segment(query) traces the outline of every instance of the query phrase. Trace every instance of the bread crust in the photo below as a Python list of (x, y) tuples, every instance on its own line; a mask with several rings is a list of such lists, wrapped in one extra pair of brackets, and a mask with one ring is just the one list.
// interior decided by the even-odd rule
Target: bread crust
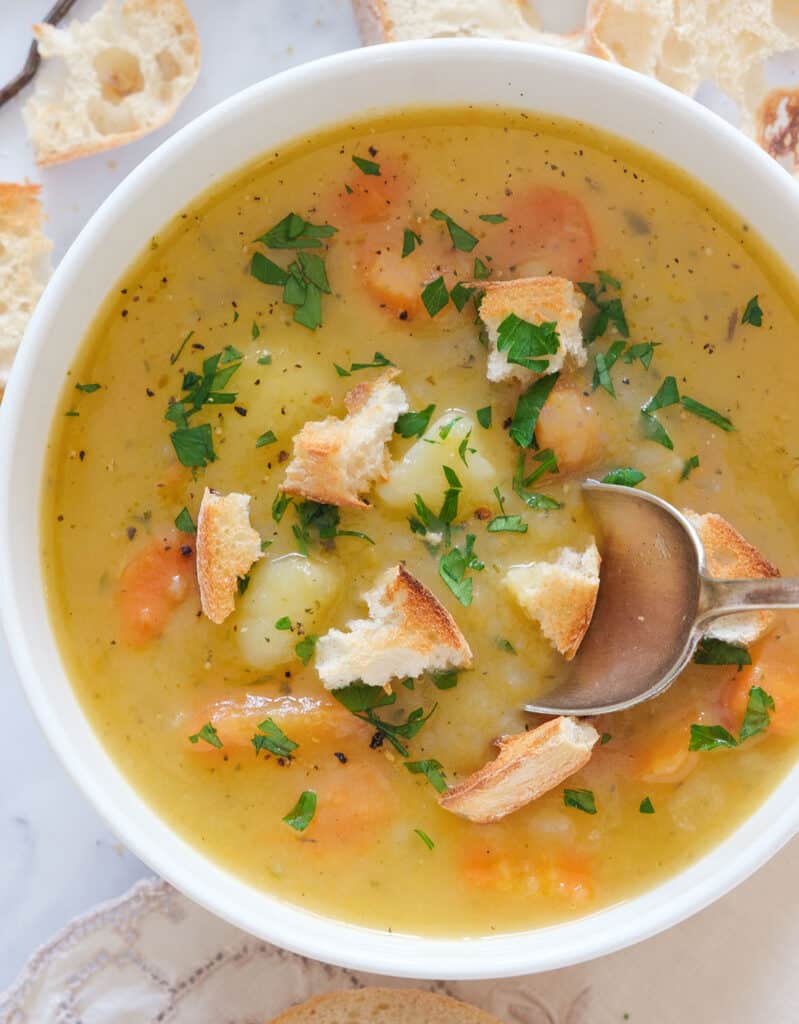
[(353, 11), (361, 39), (364, 45), (372, 45), (392, 41), (392, 26), (387, 14), (383, 0), (353, 0)]
[(197, 520), (196, 563), (202, 610), (211, 621), (219, 625), (234, 611), (238, 582), (263, 555), (259, 534), (250, 526), (249, 511), (250, 495), (234, 493), (222, 495), (206, 487), (203, 495)]
[(320, 995), (291, 1008), (272, 1020), (269, 1024), (341, 1024), (345, 1021), (349, 1024), (502, 1024), (496, 1018), (475, 1007), (449, 997), (415, 989), (364, 988)]
[(499, 755), (456, 786), (439, 795), (438, 802), (441, 807), (479, 824), (496, 822), (541, 796), (581, 769), (589, 760), (600, 734), (589, 724), (564, 715), (546, 722), (532, 730), (499, 739), (496, 744), (499, 748)]

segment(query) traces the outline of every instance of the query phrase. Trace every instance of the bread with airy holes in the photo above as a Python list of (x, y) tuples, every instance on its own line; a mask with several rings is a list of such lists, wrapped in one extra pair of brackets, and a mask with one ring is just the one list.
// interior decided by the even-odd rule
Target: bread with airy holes
[(363, 497), (375, 482), (387, 480), (390, 456), (386, 446), (392, 437), (397, 417), (410, 408), (404, 391), (394, 380), (400, 371), (392, 368), (375, 380), (361, 383), (349, 391), (345, 398), (346, 416), (341, 419), (333, 417), (306, 423), (294, 439), (292, 459), (288, 466), (281, 491), (325, 504), (349, 507), (369, 508)]
[[(500, 382), (514, 379), (526, 386), (542, 375), (562, 370), (566, 366), (584, 366), (587, 360), (587, 353), (583, 343), (581, 324), (584, 297), (569, 279), (545, 276), (484, 283), (484, 293), (480, 306), (480, 317), (487, 331), (489, 350), (486, 374), (491, 382)], [(540, 373), (514, 363), (508, 363), (507, 352), (500, 352), (497, 346), (499, 329), (504, 320), (512, 314), (533, 324), (556, 323), (559, 336), (559, 347), (556, 353), (542, 357), (548, 360), (548, 367)]]
[(224, 496), (206, 487), (197, 518), (196, 563), (202, 610), (213, 623), (222, 623), (234, 610), (239, 578), (245, 577), (254, 563), (263, 557), (260, 536), (250, 525), (249, 516), (250, 495), (232, 492)]
[(369, 610), (369, 618), (347, 622), (348, 633), (334, 628), (318, 640), (316, 650), (316, 669), (325, 686), (329, 689), (345, 686), (357, 680), (369, 685), (387, 685), (392, 679), (418, 676), (422, 673), (467, 668), (472, 664), (472, 651), (451, 615), (428, 589), (402, 565), (398, 564), (385, 572), (374, 587), (363, 596)]
[(538, 562), (513, 567), (505, 575), (503, 583), (528, 617), (538, 622), (544, 635), (567, 661), (574, 658), (591, 622), (599, 589), (600, 555), (593, 538), (584, 551), (562, 548), (553, 562)]
[(496, 822), (546, 793), (580, 770), (589, 760), (599, 735), (592, 725), (572, 717), (562, 716), (551, 720), (527, 732), (504, 737), (497, 741), (499, 755), (463, 781), (440, 795), (438, 801), (441, 807), (479, 824)]
[(172, 117), (196, 81), (200, 65), (200, 46), (196, 28), (183, 0), (122, 0), (107, 0), (98, 12), (85, 22), (73, 18), (65, 28), (40, 23), (33, 27), (43, 63), (35, 79), (33, 93), (22, 111), (39, 165), (50, 165), (98, 153), (133, 141), (165, 124)]
[[(778, 577), (781, 573), (723, 517), (712, 513), (700, 515), (690, 510), (684, 510), (684, 514), (697, 532), (704, 549), (707, 570), (711, 576), (721, 579), (765, 579)], [(705, 635), (733, 644), (746, 646), (753, 643), (767, 633), (774, 623), (774, 612), (758, 611), (725, 616), (713, 622)]]
[(29, 318), (43, 290), (50, 273), (50, 253), (53, 245), (42, 232), (43, 213), (40, 198), (40, 186), (31, 184), (0, 183), (0, 396), (4, 390), (15, 354), (22, 338)]
[(272, 1020), (269, 1024), (502, 1024), (496, 1018), (472, 1006), (445, 996), (414, 989), (363, 988), (325, 994), (318, 996), (290, 1009)]

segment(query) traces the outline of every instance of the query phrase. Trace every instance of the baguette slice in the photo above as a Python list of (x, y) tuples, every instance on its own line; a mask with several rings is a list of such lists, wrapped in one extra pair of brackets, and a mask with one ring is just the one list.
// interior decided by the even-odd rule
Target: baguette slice
[(85, 23), (73, 19), (65, 29), (37, 23), (33, 29), (44, 62), (35, 80), (34, 93), (22, 110), (39, 165), (49, 165), (93, 154), (128, 143), (162, 126), (171, 118), (196, 81), (200, 65), (200, 47), (196, 28), (182, 0), (123, 0), (120, 7), (115, 0), (106, 0), (102, 8)]
[[(696, 530), (703, 546), (708, 570), (711, 576), (721, 579), (743, 579), (774, 578), (780, 575), (779, 570), (769, 562), (723, 517), (712, 513), (700, 515), (690, 510), (683, 510), (683, 513)], [(774, 613), (765, 611), (726, 616), (713, 623), (707, 631), (706, 635), (732, 644), (749, 645), (764, 636), (772, 626), (775, 618)]]
[(577, 50), (582, 48), (583, 36), (582, 32), (564, 35), (540, 31), (540, 23), (530, 3), (525, 0), (448, 0), (444, 3), (427, 0), (353, 0), (353, 7), (362, 40), (367, 45), (377, 43), (426, 38), (461, 36), (513, 39), (547, 44)]
[(29, 318), (43, 290), (50, 273), (50, 253), (53, 245), (42, 232), (42, 209), (39, 186), (30, 184), (0, 183), (0, 396), (4, 390), (15, 354), (23, 335)]
[(587, 360), (580, 323), (585, 298), (568, 279), (547, 276), (486, 283), (482, 285), (485, 293), (480, 305), (480, 317), (487, 330), (489, 345), (487, 376), (490, 381), (499, 382), (514, 379), (526, 386), (542, 375), (518, 364), (508, 362), (507, 353), (498, 351), (498, 335), (501, 324), (511, 314), (536, 325), (553, 322), (557, 324), (560, 343), (557, 353), (543, 357), (548, 360), (548, 366), (544, 373), (553, 373), (562, 369), (565, 365), (584, 366)]
[(573, 659), (591, 622), (599, 589), (600, 555), (593, 538), (588, 547), (581, 552), (566, 548), (560, 550), (554, 562), (539, 562), (511, 568), (505, 576), (503, 582), (526, 614), (538, 622), (544, 634), (567, 661)]
[(582, 768), (589, 760), (599, 734), (589, 723), (570, 717), (561, 716), (550, 720), (530, 731), (502, 738), (497, 741), (500, 751), (498, 756), (459, 784), (440, 795), (438, 801), (441, 807), (479, 824), (495, 822), (524, 806), (555, 787)]
[(251, 527), (249, 519), (250, 495), (235, 493), (223, 495), (206, 488), (200, 506), (197, 522), (196, 563), (202, 610), (211, 621), (220, 624), (234, 611), (238, 582), (263, 555), (259, 534)]
[(344, 397), (348, 415), (341, 419), (328, 416), (325, 420), (307, 422), (294, 439), (294, 453), (281, 488), (283, 492), (326, 504), (362, 508), (370, 507), (360, 496), (368, 492), (374, 482), (387, 479), (390, 459), (386, 446), (391, 439), (397, 418), (409, 408), (404, 391), (393, 381), (399, 371), (391, 369), (375, 380), (358, 384)]
[(413, 989), (364, 988), (331, 993), (316, 997), (290, 1009), (272, 1020), (269, 1024), (502, 1024), (496, 1018), (472, 1006), (448, 997)]
[(316, 650), (316, 669), (326, 688), (335, 689), (359, 680), (368, 685), (387, 685), (392, 678), (416, 677), (427, 671), (439, 671), (470, 667), (473, 654), (453, 618), (432, 593), (402, 565), (398, 564), (384, 573), (373, 589), (364, 595), (370, 614), (369, 619), (349, 621), (347, 633), (334, 628), (318, 640)]

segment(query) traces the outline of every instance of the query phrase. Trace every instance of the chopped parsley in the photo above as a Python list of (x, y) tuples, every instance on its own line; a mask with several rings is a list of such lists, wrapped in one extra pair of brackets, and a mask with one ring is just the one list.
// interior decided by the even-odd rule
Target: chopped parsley
[(666, 376), (654, 396), (652, 396), (642, 408), (642, 411), (647, 414), (651, 414), (660, 409), (676, 404), (680, 403), (680, 396), (675, 377), (671, 376)]
[(654, 415), (641, 411), (641, 420), (642, 432), (647, 439), (652, 441), (661, 445), (669, 450), (673, 450), (674, 445), (672, 440), (668, 433), (657, 418)]
[(639, 806), (639, 812), (642, 814), (655, 814), (655, 809), (650, 797), (646, 796), (641, 802)]
[(182, 464), (191, 467), (203, 467), (215, 460), (212, 431), (209, 424), (189, 427), (189, 420), (205, 406), (233, 404), (237, 396), (235, 392), (224, 390), (232, 377), (241, 365), (242, 354), (230, 345), (220, 352), (203, 360), (201, 373), (190, 371), (183, 375), (181, 399), (169, 403), (164, 419), (176, 424), (176, 429), (170, 435), (177, 457)]
[(568, 807), (572, 807), (592, 815), (597, 813), (597, 811), (594, 794), (591, 790), (583, 789), (567, 789), (564, 789), (564, 805)]
[(428, 759), (419, 761), (408, 761), (404, 762), (406, 769), (413, 774), (422, 774), (438, 793), (444, 792), (447, 788), (444, 771), (443, 767), (440, 762), (434, 759)]
[(317, 637), (309, 634), (302, 638), (294, 647), (295, 652), (305, 666), (308, 664), (315, 651), (317, 641)]
[(255, 447), (257, 448), (271, 445), (277, 442), (277, 438), (272, 430), (268, 430), (260, 435), (256, 441)]
[(646, 478), (644, 473), (633, 468), (623, 467), (611, 471), (604, 476), (601, 481), (602, 483), (620, 485), (631, 487), (635, 487)]
[(293, 501), (292, 497), (279, 491), (273, 500), (271, 512), (273, 521), (277, 523), (281, 521), (286, 510)]
[(442, 440), (446, 440), (453, 427), (463, 418), (461, 417), (456, 417), (440, 427), (439, 432), (439, 438)]
[(374, 352), (372, 363), (364, 363), (360, 362), (352, 363), (348, 371), (334, 362), (334, 366), (338, 375), (343, 377), (350, 376), (352, 373), (367, 369), (372, 369), (395, 365), (390, 359), (380, 352)]
[(741, 320), (742, 324), (750, 324), (757, 327), (762, 326), (762, 310), (759, 304), (759, 296), (755, 294), (747, 303)]
[(267, 354), (260, 356), (257, 360), (258, 365), (271, 365), (272, 361), (272, 355), (267, 353)]
[(255, 252), (252, 257), (250, 268), (251, 275), (262, 283), (269, 285), (286, 285), (289, 276), (287, 271), (270, 259), (259, 252)]
[(365, 175), (374, 176), (380, 176), (381, 173), (380, 166), (377, 162), (354, 155), (352, 157), (353, 162)]
[(448, 466), (442, 466), (449, 487), (445, 491), (440, 511), (436, 516), (419, 494), (415, 495), (415, 505), (416, 517), (411, 517), (410, 524), (412, 531), (424, 536), (430, 533), (442, 533), (444, 541), (448, 545), (450, 541), (451, 531), (451, 525), (457, 516), (459, 497), (462, 486), (456, 473)]
[(478, 244), (479, 239), (467, 231), (459, 225), (448, 215), (436, 207), (431, 213), (431, 218), (442, 221), (446, 224), (452, 242), (455, 249), (460, 251), (469, 252)]
[(494, 639), (494, 644), (496, 648), (511, 655), (516, 656), (517, 652), (515, 648), (509, 640), (501, 636), (496, 636)]
[(737, 741), (731, 733), (720, 725), (709, 725), (691, 724), (690, 731), (689, 751), (706, 751), (721, 748), (731, 748), (738, 745)]
[(637, 358), (641, 362), (645, 369), (649, 368), (654, 354), (654, 350), (661, 343), (647, 342), (630, 345), (622, 356), (622, 361), (626, 364), (632, 364)]
[(340, 511), (337, 506), (320, 503), (311, 500), (307, 500), (295, 505), (298, 523), (293, 525), (292, 529), (302, 554), (307, 555), (309, 546), (313, 541), (311, 531), (316, 530), (320, 541), (327, 541), (344, 536), (350, 536), (366, 540), (369, 544), (374, 544), (373, 540), (364, 533), (357, 531), (339, 529)]
[(205, 467), (216, 458), (213, 443), (212, 431), (209, 423), (189, 428), (178, 428), (169, 435), (179, 461), (185, 466), (193, 468)]
[(431, 318), (435, 317), (449, 302), (449, 294), (443, 276), (439, 276), (425, 286), (421, 294), (422, 301), (428, 313)]
[(175, 519), (174, 523), (177, 529), (182, 532), (192, 534), (196, 533), (196, 526), (187, 508), (185, 506)]
[(613, 736), (609, 733), (603, 733), (600, 738), (600, 745), (604, 745), (610, 742)]
[(426, 716), (423, 708), (418, 708), (410, 713), (405, 721), (400, 723), (389, 723), (379, 717), (376, 713), (375, 709), (392, 705), (396, 702), (396, 693), (387, 694), (382, 686), (372, 686), (357, 682), (345, 687), (337, 688), (332, 691), (334, 697), (358, 718), (375, 728), (378, 733), (388, 740), (401, 756), (408, 757), (407, 747), (400, 741), (413, 739), (439, 706), (435, 703)]
[(420, 829), (413, 829), (414, 833), (421, 839), (428, 849), (432, 851), (435, 845), (433, 840), (423, 831)]
[(457, 686), (459, 674), (457, 670), (447, 670), (449, 671), (434, 672), (430, 673), (430, 678), (434, 686), (440, 690), (445, 690), (454, 688)]
[(512, 312), (500, 323), (497, 333), (497, 351), (505, 353), (508, 363), (520, 365), (536, 373), (545, 373), (549, 366), (549, 357), (557, 352), (560, 345), (560, 341), (556, 322), (536, 324), (522, 319)]
[(592, 384), (594, 390), (601, 386), (605, 390), (613, 397), (617, 397), (610, 373), (611, 369), (625, 348), (625, 341), (616, 341), (610, 347), (606, 353), (595, 353), (595, 369)]
[(510, 429), (510, 435), (517, 445), (523, 448), (529, 448), (533, 443), (537, 422), (544, 405), (559, 377), (559, 373), (554, 373), (537, 380), (524, 391), (519, 398)]
[(733, 748), (767, 729), (770, 722), (770, 712), (775, 711), (775, 701), (762, 687), (752, 686), (749, 691), (744, 717), (737, 740), (730, 732), (720, 725), (709, 726), (692, 724), (690, 733), (689, 750), (704, 751), (722, 748)]
[(505, 222), (507, 219), (503, 214), (483, 214), (478, 216), (480, 220), (491, 224), (497, 224)]
[(480, 571), (484, 569), (484, 565), (474, 553), (475, 535), (468, 534), (463, 549), (454, 547), (441, 557), (439, 564), (439, 574), (441, 578), (460, 603), (466, 608), (471, 604), (473, 596), (473, 580), (466, 575), (469, 569)]
[(256, 340), (260, 337), (261, 331), (256, 321), (253, 319), (251, 330), (251, 339)]
[(247, 574), (237, 578), (237, 587), (238, 593), (241, 597), (245, 593), (249, 586), (251, 578), (249, 574)]
[(680, 476), (680, 481), (687, 479), (692, 471), (700, 466), (700, 461), (698, 455), (694, 455), (685, 461)]
[(297, 749), (298, 744), (289, 738), (283, 731), (271, 718), (267, 718), (257, 726), (258, 732), (253, 736), (251, 741), (255, 749), (256, 755), (264, 749), (278, 757), (291, 758), (293, 751)]
[(684, 395), (681, 400), (682, 406), (689, 412), (710, 422), (721, 429), (726, 432), (733, 432), (735, 428), (730, 420), (726, 417), (692, 398)]
[(704, 637), (699, 643), (693, 658), (695, 663), (705, 665), (736, 665), (741, 668), (752, 663), (749, 653), (746, 647), (733, 644), (713, 637)]
[(606, 333), (609, 326), (613, 326), (622, 338), (629, 338), (629, 329), (621, 299), (617, 297), (607, 298), (608, 290), (621, 290), (621, 284), (618, 280), (603, 271), (598, 271), (599, 287), (589, 282), (579, 282), (578, 287), (590, 300), (599, 312), (585, 333), (585, 343), (589, 344)]
[(320, 248), (323, 244), (322, 239), (330, 238), (339, 230), (331, 225), (314, 225), (292, 212), (255, 240), (261, 242), (268, 248), (297, 250), (309, 248)]
[(480, 426), (485, 429), (489, 429), (492, 424), (492, 407), (490, 406), (483, 407), (477, 410), (476, 414), (477, 420)]
[(401, 258), (405, 258), (415, 251), (416, 246), (421, 246), (423, 241), (420, 235), (409, 228), (405, 228), (403, 234), (403, 244)]
[(100, 389), (101, 385), (98, 383), (92, 383), (86, 384), (76, 383), (75, 388), (81, 392), (89, 394), (94, 392)]
[(201, 740), (218, 749), (222, 749), (223, 745), (216, 729), (211, 722), (206, 722), (198, 732), (188, 737), (191, 743), (196, 744)]
[(435, 409), (435, 404), (430, 404), (425, 409), (415, 412), (409, 412), (401, 414), (397, 419), (394, 429), (396, 433), (405, 438), (416, 437), (421, 437), (427, 429), (432, 415)]
[(468, 467), (467, 455), (476, 454), (476, 449), (469, 446), (471, 435), (471, 428), (462, 439), (458, 446), (458, 454), (464, 466)]
[(526, 533), (528, 528), (527, 524), (523, 521), (519, 515), (505, 515), (504, 500), (497, 486), (494, 491), (500, 510), (500, 515), (492, 519), (489, 523), (487, 528), (489, 532), (505, 532)]
[(275, 629), (282, 631), (290, 631), (292, 628), (292, 624), (291, 619), (287, 616), (283, 616), (275, 621)]
[(485, 280), (490, 276), (491, 270), (483, 260), (476, 256), (474, 262), (473, 274), (474, 280)]
[(561, 503), (548, 496), (526, 489), (548, 472), (559, 473), (556, 457), (552, 449), (544, 449), (534, 454), (533, 458), (539, 462), (539, 466), (528, 476), (524, 476), (525, 457), (524, 453), (520, 451), (513, 479), (513, 490), (525, 503), (529, 507), (536, 510), (552, 510), (562, 508)]
[(170, 364), (174, 365), (177, 361), (182, 353), (186, 345), (195, 332), (193, 330), (188, 332), (181, 342), (181, 343), (176, 352), (170, 355)]
[(471, 296), (476, 291), (475, 287), (466, 285), (461, 282), (455, 284), (450, 293), (450, 297), (457, 311), (461, 312)]
[(296, 804), (282, 820), (296, 831), (303, 832), (308, 828), (315, 814), (317, 806), (317, 794), (310, 789), (302, 792)]

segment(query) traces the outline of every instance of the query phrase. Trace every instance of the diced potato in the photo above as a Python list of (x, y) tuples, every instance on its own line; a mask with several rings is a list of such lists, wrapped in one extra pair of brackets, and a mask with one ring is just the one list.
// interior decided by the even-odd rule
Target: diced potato
[[(316, 631), (323, 617), (338, 596), (343, 580), (343, 571), (337, 564), (317, 562), (298, 554), (290, 554), (275, 560), (259, 563), (253, 570), (250, 584), (239, 602), (237, 635), (242, 656), (247, 663), (257, 668), (269, 670), (297, 659), (294, 647), (303, 636)], [(277, 629), (276, 622), (289, 619), (292, 628)]]
[[(471, 512), (476, 506), (488, 504), (492, 498), (492, 491), (499, 481), (497, 471), (481, 452), (474, 421), (460, 410), (449, 410), (429, 427), (425, 435), (410, 447), (402, 460), (392, 466), (388, 480), (376, 488), (379, 500), (390, 507), (411, 510), (417, 493), (435, 513), (440, 509), (444, 493), (448, 486), (442, 467), (446, 464), (456, 473), (463, 487), (459, 508), (459, 518)], [(471, 435), (464, 450), (465, 464), (459, 452), (460, 447), (471, 431)], [(442, 429), (446, 436), (441, 438)]]

